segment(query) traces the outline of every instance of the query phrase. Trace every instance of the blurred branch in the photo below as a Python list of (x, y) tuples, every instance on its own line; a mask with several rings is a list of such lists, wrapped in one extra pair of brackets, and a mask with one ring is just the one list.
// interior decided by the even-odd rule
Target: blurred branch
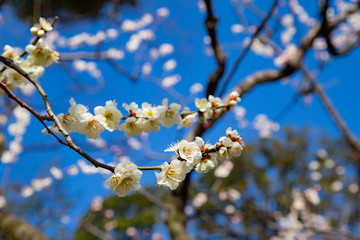
[(112, 59), (112, 57), (109, 57), (107, 52), (106, 51), (102, 52), (92, 52), (80, 51), (78, 52), (72, 52), (60, 53), (60, 61), (73, 61), (78, 59), (89, 60), (97, 60)]
[(114, 238), (113, 238), (107, 234), (107, 233), (100, 229), (96, 226), (92, 224), (88, 221), (86, 220), (82, 220), (80, 225), (87, 231), (98, 238), (104, 240), (114, 240)]
[(278, 0), (275, 0), (273, 3), (271, 8), (269, 12), (257, 28), (255, 32), (252, 36), (249, 43), (247, 45), (240, 54), (236, 60), (234, 64), (229, 73), (225, 79), (221, 89), (220, 90), (219, 96), (223, 96), (225, 90), (228, 83), (234, 75), (241, 62), (250, 48), (254, 41), (261, 31), (266, 25), (266, 24), (271, 17), (275, 11), (276, 7), (278, 3)]
[(209, 79), (209, 81), (206, 92), (206, 96), (213, 95), (217, 87), (219, 81), (223, 75), (223, 74), (225, 70), (226, 61), (226, 57), (222, 50), (217, 38), (216, 31), (215, 31), (218, 21), (217, 17), (214, 15), (211, 0), (204, 0), (206, 6), (207, 12), (207, 16), (205, 21), (205, 25), (207, 29), (208, 33), (209, 36), (211, 40), (211, 44), (217, 64), (216, 70), (212, 73)]
[(168, 209), (167, 205), (166, 205), (156, 196), (150, 192), (148, 191), (144, 188), (141, 188), (137, 190), (137, 192), (144, 196), (146, 198), (153, 203), (159, 207), (164, 210), (166, 210)]
[(132, 81), (136, 81), (138, 77), (133, 73), (130, 72), (116, 62), (113, 57), (109, 57), (107, 52), (88, 52), (82, 51), (80, 52), (64, 53), (60, 53), (60, 61), (73, 61), (78, 59), (87, 60), (106, 60), (107, 63), (116, 71), (128, 78)]
[(321, 102), (327, 111), (333, 121), (340, 130), (344, 136), (346, 140), (353, 149), (360, 153), (360, 144), (353, 133), (350, 130), (341, 116), (337, 110), (329, 97), (326, 93), (321, 86), (308, 71), (304, 66), (301, 66), (301, 71), (309, 81), (313, 84), (315, 92), (317, 93)]
[[(343, 15), (333, 21), (329, 21), (327, 17), (327, 12), (329, 8), (329, 0), (325, 0), (323, 4), (321, 9), (322, 17), (322, 34), (325, 38), (328, 50), (333, 56), (338, 56), (347, 54), (349, 52), (356, 47), (360, 43), (360, 39), (358, 35), (357, 38), (354, 42), (350, 42), (350, 37), (347, 37), (347, 42), (346, 46), (341, 49), (337, 49), (335, 45), (333, 43), (331, 39), (331, 32), (336, 28), (337, 24), (345, 20), (350, 15), (355, 13), (359, 10), (360, 6), (360, 1), (356, 1), (354, 4), (353, 8), (351, 8)], [(359, 33), (358, 31), (357, 34)]]

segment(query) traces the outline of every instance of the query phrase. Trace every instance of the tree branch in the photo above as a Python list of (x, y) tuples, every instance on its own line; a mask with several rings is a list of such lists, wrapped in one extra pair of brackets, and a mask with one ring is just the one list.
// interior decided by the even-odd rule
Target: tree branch
[[(66, 141), (68, 146), (86, 159), (93, 164), (96, 168), (100, 167), (108, 170), (112, 172), (114, 172), (114, 167), (98, 162), (85, 152), (79, 147), (75, 145), (72, 139), (68, 133), (61, 124), (59, 119), (57, 118), (52, 109), (48, 99), (47, 95), (40, 85), (30, 77), (31, 76), (27, 73), (17, 65), (10, 59), (2, 56), (0, 56), (0, 61), (17, 72), (24, 77), (35, 86), (42, 98), (46, 108), (46, 110), (49, 116), (55, 123), (55, 124), (59, 131), (64, 137)], [(49, 133), (51, 133), (50, 130)]]
[(355, 150), (360, 153), (360, 144), (358, 140), (348, 127), (346, 123), (339, 113), (329, 97), (323, 89), (322, 87), (314, 78), (304, 66), (301, 66), (301, 71), (309, 81), (313, 84), (315, 92), (317, 93), (321, 102), (331, 118), (337, 127), (339, 128), (348, 144)]

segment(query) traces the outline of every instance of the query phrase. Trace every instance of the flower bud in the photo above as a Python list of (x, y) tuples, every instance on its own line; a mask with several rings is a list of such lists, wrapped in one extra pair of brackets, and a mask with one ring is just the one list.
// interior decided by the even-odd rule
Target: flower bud
[(44, 36), (45, 32), (45, 31), (41, 29), (42, 30), (38, 30), (36, 35), (39, 37), (40, 37)]
[(240, 143), (236, 142), (234, 142), (230, 150), (230, 153), (234, 156), (240, 156), (241, 154), (241, 152), (243, 148)]
[(235, 106), (237, 103), (238, 102), (234, 100), (230, 100), (229, 105), (230, 106)]
[(30, 31), (33, 35), (37, 35), (37, 34), (39, 30), (37, 27), (32, 27), (30, 30)]

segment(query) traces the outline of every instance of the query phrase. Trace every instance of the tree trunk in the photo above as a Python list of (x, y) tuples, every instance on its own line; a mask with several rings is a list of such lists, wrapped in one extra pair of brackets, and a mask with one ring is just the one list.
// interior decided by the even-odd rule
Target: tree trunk
[(188, 240), (190, 239), (187, 233), (186, 223), (187, 217), (185, 214), (184, 209), (186, 205), (186, 202), (188, 198), (188, 192), (190, 181), (190, 172), (183, 182), (179, 185), (177, 189), (171, 192), (168, 203), (168, 210), (167, 225), (171, 236), (173, 240)]

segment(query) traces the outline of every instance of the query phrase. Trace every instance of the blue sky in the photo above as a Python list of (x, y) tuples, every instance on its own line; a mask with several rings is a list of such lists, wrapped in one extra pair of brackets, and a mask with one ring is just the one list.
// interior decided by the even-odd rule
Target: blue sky
[[(205, 85), (215, 66), (214, 57), (203, 54), (207, 48), (203, 40), (207, 33), (204, 27), (205, 14), (200, 12), (197, 6), (197, 1), (157, 1), (141, 1), (137, 8), (124, 7), (122, 18), (137, 18), (145, 13), (155, 14), (156, 9), (166, 6), (170, 11), (170, 17), (156, 27), (156, 39), (152, 44), (157, 47), (162, 43), (172, 43), (175, 47), (175, 53), (158, 61), (154, 67), (154, 75), (160, 78), (164, 77), (161, 67), (165, 61), (174, 58), (177, 62), (177, 66), (173, 73), (181, 75), (181, 82), (175, 85), (174, 89), (183, 95), (185, 102), (190, 108), (194, 109), (193, 101), (195, 97), (203, 97), (202, 93), (190, 97), (189, 89), (192, 84), (198, 82)], [(56, 113), (68, 111), (70, 96), (74, 97), (77, 102), (88, 106), (91, 110), (96, 106), (104, 104), (108, 100), (115, 100), (120, 104), (134, 101), (140, 104), (146, 101), (153, 104), (161, 104), (161, 100), (166, 97), (171, 101), (175, 101), (167, 91), (160, 88), (151, 82), (140, 79), (134, 83), (117, 73), (105, 63), (97, 62), (105, 80), (105, 86), (93, 95), (89, 95), (74, 87), (73, 83), (60, 67), (55, 65), (48, 69), (40, 80), (47, 93)], [(358, 109), (360, 83), (357, 78), (359, 74), (357, 63), (360, 52), (356, 49), (348, 55), (332, 61), (317, 78), (323, 85), (339, 112), (355, 135), (360, 136), (360, 115)], [(300, 76), (296, 75), (286, 83), (278, 82), (259, 86), (244, 97), (240, 105), (247, 109), (246, 118), (251, 122), (259, 113), (264, 113), (271, 119), (275, 118), (287, 104), (296, 91), (292, 85)], [(50, 151), (25, 152), (14, 166), (9, 180), (24, 183), (35, 177), (48, 174), (48, 170), (54, 161), (62, 168), (66, 168), (81, 158), (66, 147), (60, 146)], [(317, 99), (315, 95), (310, 105), (303, 104), (302, 99), (280, 121), (281, 126), (311, 127), (316, 135), (323, 131), (335, 137), (339, 137), (339, 132)], [(215, 14), (219, 17), (218, 33), (219, 39), (228, 58), (225, 76), (241, 51), (240, 41), (245, 37), (231, 33), (231, 25), (238, 22), (229, 1), (214, 1)], [(92, 176), (80, 176), (67, 178), (64, 183), (64, 188), (69, 192), (69, 196), (76, 193), (80, 204), (76, 204), (67, 215), (78, 218), (88, 207), (94, 195), (111, 195), (110, 191), (102, 187), (105, 177), (98, 175)], [(12, 8), (3, 5), (1, 13), (5, 22), (0, 27), (0, 45), (9, 44), (13, 46), (25, 47), (31, 38), (28, 25), (15, 17)], [(266, 59), (249, 52), (227, 88), (229, 90), (238, 84), (248, 75), (260, 69), (274, 68), (271, 59)], [(83, 31), (94, 34), (103, 27), (103, 20), (74, 22), (70, 25), (63, 25), (59, 19), (56, 28), (62, 36), (69, 37)], [(162, 152), (168, 145), (186, 134), (186, 132), (163, 128), (160, 133), (150, 133), (150, 145), (154, 151)], [(30, 127), (24, 138), (24, 145), (54, 143), (54, 139), (41, 133), (42, 125), (33, 119)], [(221, 123), (215, 125), (214, 129), (204, 136), (205, 141), (215, 142), (222, 135), (228, 126), (238, 128), (233, 113), (228, 113)], [(122, 132), (102, 134), (109, 144), (122, 144), (126, 140)], [(250, 128), (240, 129), (244, 141), (251, 141), (257, 138), (257, 132)], [(105, 42), (104, 49), (114, 46), (121, 48), (130, 36), (124, 33), (118, 42)], [(112, 162), (113, 154), (89, 149), (95, 157), (102, 157), (108, 164)], [(129, 69), (133, 68), (133, 55), (127, 53), (126, 58), (119, 63)], [(155, 180), (152, 171), (144, 174), (142, 185), (154, 184)], [(40, 98), (36, 95), (28, 101), (38, 110), (43, 109)], [(85, 137), (74, 133), (74, 139), (87, 149)], [(95, 81), (85, 74), (80, 75), (85, 84), (94, 85)], [(130, 157), (136, 161), (144, 155), (140, 151), (133, 151)], [(310, 51), (307, 57), (310, 70), (314, 65)], [(155, 165), (162, 164), (160, 160), (150, 160), (146, 165)], [(260, 19), (249, 15), (250, 22), (258, 24)], [(306, 6), (310, 12), (314, 12), (314, 6)], [(268, 9), (269, 6), (258, 5), (263, 9)], [(93, 50), (90, 46), (82, 50)], [(0, 173), (4, 168), (3, 163), (0, 167)], [(129, 147), (125, 145), (119, 145), (124, 149)], [(75, 225), (71, 224), (69, 228), (73, 229)], [(57, 49), (61, 52), (66, 49)]]

